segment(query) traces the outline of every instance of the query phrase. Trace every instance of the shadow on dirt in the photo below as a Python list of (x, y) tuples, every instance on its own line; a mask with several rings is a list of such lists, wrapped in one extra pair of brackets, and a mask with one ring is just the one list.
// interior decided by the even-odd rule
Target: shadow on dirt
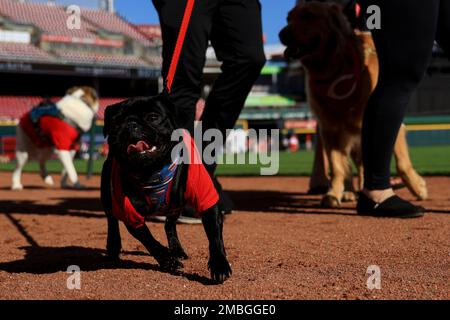
[[(23, 259), (9, 262), (0, 263), (0, 270), (10, 273), (25, 273), (38, 275), (55, 273), (60, 272), (66, 272), (69, 266), (78, 266), (81, 271), (115, 270), (122, 269), (138, 269), (155, 272), (168, 273), (177, 276), (183, 277), (191, 281), (198, 282), (204, 285), (214, 285), (215, 283), (210, 279), (200, 275), (181, 272), (174, 273), (163, 271), (157, 264), (153, 264), (142, 262), (137, 262), (125, 259), (111, 260), (106, 255), (106, 250), (73, 246), (67, 247), (49, 247), (28, 246), (19, 248), (25, 251), (25, 255)], [(123, 256), (147, 256), (149, 255), (141, 252), (122, 252)]]
[(87, 218), (105, 218), (100, 200), (97, 198), (48, 198), (54, 204), (41, 204), (34, 200), (0, 200), (0, 214), (25, 214), (52, 215)]
[[(0, 263), (0, 270), (12, 273), (26, 273), (40, 275), (61, 272), (66, 272), (69, 266), (75, 265), (79, 267), (81, 271), (95, 271), (107, 269), (111, 270), (126, 269), (139, 269), (149, 271), (166, 273), (157, 264), (153, 264), (142, 262), (137, 262), (126, 259), (111, 260), (106, 255), (106, 250), (74, 246), (66, 247), (49, 247), (28, 246), (19, 248), (25, 251), (25, 255), (23, 259), (9, 262)], [(170, 273), (176, 276), (180, 276), (186, 278), (191, 281), (199, 282), (205, 285), (215, 284), (210, 279), (197, 274), (190, 274), (182, 272)], [(122, 256), (147, 255), (140, 252), (123, 252)]]
[(355, 216), (354, 209), (350, 207), (344, 208), (325, 209), (320, 207), (321, 196), (312, 196), (305, 193), (301, 193), (276, 191), (266, 191), (244, 190), (238, 191), (226, 191), (234, 203), (234, 209), (238, 211), (260, 212), (269, 213), (302, 214), (322, 214)]
[[(210, 279), (200, 275), (181, 272), (168, 272), (161, 269), (157, 264), (153, 264), (123, 259), (117, 259), (113, 260), (107, 257), (106, 250), (94, 248), (89, 248), (76, 246), (60, 247), (46, 247), (40, 246), (37, 242), (28, 232), (18, 219), (7, 213), (5, 215), (16, 228), (19, 233), (25, 238), (29, 245), (19, 248), (25, 251), (24, 259), (0, 263), (0, 270), (12, 273), (49, 274), (59, 272), (66, 272), (68, 267), (74, 265), (78, 266), (83, 271), (94, 271), (106, 269), (116, 270), (119, 269), (140, 269), (150, 271), (166, 273), (183, 277), (191, 281), (198, 282), (204, 285), (214, 285), (215, 283)], [(137, 251), (122, 251), (122, 257), (131, 256), (146, 256), (151, 259), (148, 253)]]
[[(315, 196), (304, 193), (296, 192), (270, 191), (247, 190), (231, 191), (224, 191), (228, 194), (234, 203), (234, 209), (237, 211), (242, 211), (262, 213), (306, 214), (334, 215), (351, 216), (356, 217), (356, 202), (350, 203), (343, 203), (341, 208), (326, 209), (321, 207), (321, 200), (322, 196)], [(437, 208), (427, 207), (427, 213), (432, 214), (450, 214), (450, 210)]]
[(85, 187), (82, 189), (78, 189), (67, 187), (69, 188), (61, 189), (53, 187), (31, 185), (29, 186), (25, 186), (23, 191), (12, 191), (10, 187), (8, 186), (4, 187), (0, 187), (0, 191), (22, 192), (31, 191), (50, 191), (48, 192), (57, 191), (61, 191), (61, 190), (77, 192), (96, 191), (100, 191), (100, 187)]

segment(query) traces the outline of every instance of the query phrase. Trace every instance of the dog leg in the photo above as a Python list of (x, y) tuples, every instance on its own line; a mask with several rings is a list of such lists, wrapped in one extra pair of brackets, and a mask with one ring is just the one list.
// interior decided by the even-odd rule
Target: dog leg
[(16, 166), (14, 172), (13, 170), (12, 179), (12, 190), (23, 190), (23, 186), (21, 182), (21, 177), (23, 168), (25, 165), (27, 161), (29, 156), (28, 152), (24, 151), (16, 151)]
[(362, 161), (362, 152), (360, 144), (359, 143), (352, 149), (351, 156), (351, 157), (356, 167), (358, 175), (358, 191), (359, 191), (363, 190), (364, 186), (364, 169)]
[(309, 189), (308, 194), (325, 194), (330, 186), (329, 169), (329, 163), (327, 155), (324, 147), (323, 146), (322, 138), (318, 126), (318, 131), (316, 135), (317, 139), (317, 142), (315, 150), (313, 166), (312, 172), (309, 183)]
[(346, 175), (344, 183), (344, 191), (342, 199), (343, 202), (353, 202), (357, 201), (356, 194), (354, 183), (354, 178), (352, 170), (352, 168), (349, 162), (348, 162), (347, 166)]
[(119, 222), (112, 213), (107, 213), (107, 243), (106, 248), (108, 257), (114, 260), (120, 259), (119, 258), (122, 247), (121, 244), (121, 238), (120, 233)]
[(76, 189), (83, 189), (83, 185), (80, 184), (76, 170), (73, 163), (72, 158), (70, 151), (66, 150), (56, 150), (58, 157), (62, 163), (64, 168), (66, 171), (68, 175), (70, 181)]
[(121, 245), (121, 238), (120, 233), (119, 222), (114, 216), (112, 212), (111, 184), (111, 161), (107, 158), (103, 166), (101, 177), (101, 201), (102, 205), (107, 217), (107, 229), (108, 227), (107, 243), (106, 247), (108, 256), (113, 259), (118, 259), (119, 257), (122, 246)]
[(329, 158), (331, 171), (331, 185), (329, 190), (322, 200), (321, 204), (323, 207), (330, 208), (339, 207), (344, 193), (344, 188), (345, 178), (347, 177), (349, 168), (349, 163), (348, 159), (350, 150), (350, 146), (339, 146), (340, 141), (338, 140), (335, 145), (330, 145), (330, 141), (335, 141), (336, 137), (334, 132), (327, 132), (323, 131), (324, 144)]
[(405, 184), (412, 194), (419, 200), (425, 200), (428, 196), (428, 192), (425, 180), (417, 173), (412, 164), (410, 159), (406, 137), (406, 128), (404, 124), (402, 124), (401, 128), (400, 128), (394, 148), (394, 153), (396, 161), (397, 170), (399, 175), (402, 179)]
[(39, 155), (39, 157), (38, 162), (39, 160), (40, 173), (41, 177), (46, 185), (51, 186), (55, 185), (54, 184), (53, 178), (49, 175), (46, 166), (46, 160), (50, 158), (52, 150), (42, 150)]
[[(69, 187), (68, 180), (68, 174), (65, 168), (63, 167), (61, 174), (61, 178), (60, 185), (62, 189), (67, 188)], [(73, 162), (74, 158), (76, 154), (76, 151), (74, 150), (70, 150), (70, 154)]]
[(231, 267), (226, 257), (223, 239), (223, 214), (219, 212), (218, 206), (216, 205), (202, 214), (202, 221), (209, 243), (209, 250), (210, 256), (208, 266), (210, 270), (212, 280), (222, 283), (231, 276), (232, 272)]
[(165, 226), (165, 230), (168, 241), (169, 250), (174, 257), (177, 258), (182, 259), (180, 260), (188, 259), (188, 256), (180, 243), (176, 228), (176, 221), (178, 217), (175, 218), (169, 217), (166, 219)]
[(183, 264), (176, 258), (172, 256), (168, 248), (165, 247), (156, 240), (152, 235), (150, 231), (146, 225), (139, 228), (134, 228), (127, 225), (127, 228), (131, 235), (143, 244), (144, 246), (149, 252), (157, 261), (163, 270), (171, 272), (175, 272), (183, 270)]

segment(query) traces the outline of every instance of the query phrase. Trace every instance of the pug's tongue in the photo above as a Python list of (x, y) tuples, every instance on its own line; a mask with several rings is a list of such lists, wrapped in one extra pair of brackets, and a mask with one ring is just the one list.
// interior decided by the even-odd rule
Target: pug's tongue
[(150, 147), (146, 142), (142, 141), (139, 141), (135, 144), (130, 144), (127, 149), (127, 153), (129, 154), (133, 152), (142, 152), (150, 149)]

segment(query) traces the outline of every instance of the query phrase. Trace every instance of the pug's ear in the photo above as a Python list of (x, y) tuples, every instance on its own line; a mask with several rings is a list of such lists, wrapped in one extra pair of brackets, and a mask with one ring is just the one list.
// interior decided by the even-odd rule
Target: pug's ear
[(105, 110), (104, 115), (104, 121), (103, 134), (105, 138), (110, 135), (111, 130), (119, 120), (123, 118), (125, 111), (125, 102), (121, 102), (116, 104), (108, 106)]
[(168, 94), (163, 93), (157, 97), (157, 101), (166, 112), (166, 115), (169, 120), (174, 128), (178, 128), (181, 126), (180, 125), (177, 120), (182, 118), (180, 112), (180, 111), (175, 105)]

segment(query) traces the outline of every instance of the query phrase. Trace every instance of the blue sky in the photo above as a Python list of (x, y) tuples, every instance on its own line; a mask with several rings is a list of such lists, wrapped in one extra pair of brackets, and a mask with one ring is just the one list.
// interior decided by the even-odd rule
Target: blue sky
[[(261, 0), (263, 10), (262, 14), (263, 16), (263, 26), (264, 32), (267, 37), (267, 44), (279, 44), (278, 36), (278, 32), (285, 24), (287, 13), (294, 5), (296, 1), (294, 0)], [(158, 18), (155, 10), (152, 4), (151, 0), (116, 0), (115, 4), (117, 12), (131, 22), (136, 23), (158, 23)]]

